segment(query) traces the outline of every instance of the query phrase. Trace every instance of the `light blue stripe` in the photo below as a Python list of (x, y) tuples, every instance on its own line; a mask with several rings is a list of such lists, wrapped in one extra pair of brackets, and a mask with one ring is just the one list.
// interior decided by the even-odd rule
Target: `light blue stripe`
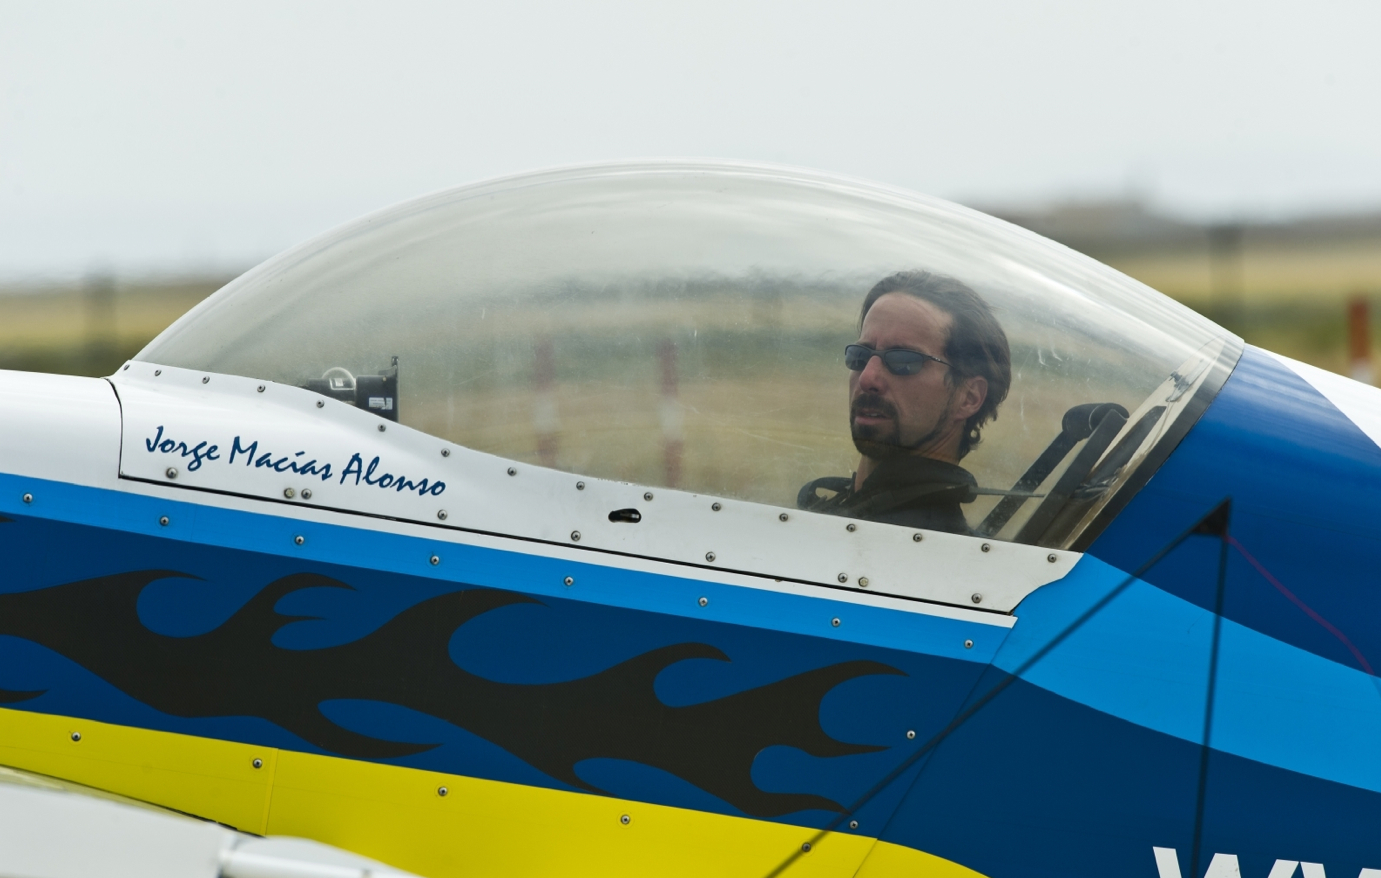
[[(537, 543), (528, 554), (370, 530), (364, 517), (358, 527), (302, 521), (281, 515), (261, 514), (0, 473), (0, 515), (44, 518), (161, 538), (510, 590), (542, 597), (562, 598), (832, 639), (982, 663), (991, 661), (1009, 628), (831, 599), (830, 590), (801, 585), (799, 595), (625, 569), (600, 563), (607, 555), (591, 551), (589, 561), (573, 562), (543, 556)], [(34, 494), (34, 503), (26, 505), (20, 499), (25, 492)], [(563, 586), (566, 575), (576, 579), (573, 588)], [(301, 548), (292, 541), (300, 533), (306, 540)], [(439, 566), (429, 564), (433, 553), (441, 557)], [(165, 514), (171, 521), (166, 527), (157, 522)], [(710, 599), (707, 607), (698, 605), (701, 596)]]
[[(1374, 678), (1225, 619), (1223, 623), (1212, 744), (1217, 750), (1311, 776), (1381, 792), (1381, 689)], [(1139, 580), (1024, 674), (1024, 679), (1048, 691), (1141, 726), (1196, 743), (1202, 741), (1213, 613)], [(1018, 622), (994, 663), (1010, 673), (1126, 578), (1126, 573), (1086, 555), (1066, 579), (1037, 591), (1017, 608)]]

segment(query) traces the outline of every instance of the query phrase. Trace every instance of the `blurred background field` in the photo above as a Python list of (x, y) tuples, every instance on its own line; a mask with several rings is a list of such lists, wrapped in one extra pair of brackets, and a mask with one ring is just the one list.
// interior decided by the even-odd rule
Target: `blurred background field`
[(1182, 302), (1258, 346), (1343, 374), (1351, 374), (1348, 341), (1348, 304), (1358, 298), (1368, 303), (1370, 337), (1375, 343), (1381, 315), (1381, 214), (1369, 213), (1312, 216), (1287, 222), (1250, 221), (1212, 224), (1189, 223), (1159, 214), (1134, 201), (1070, 203), (1046, 211), (1010, 212), (995, 208), (992, 212), (1088, 254)]
[(0, 285), (0, 368), (93, 376), (109, 374), (173, 321), (228, 281), (229, 277), (125, 278), (96, 274), (77, 282)]
[[(1345, 375), (1351, 370), (1348, 348), (1348, 302), (1360, 297), (1370, 302), (1371, 339), (1381, 338), (1381, 214), (1318, 216), (1286, 222), (1192, 223), (1161, 214), (1136, 201), (1070, 202), (1045, 209), (1018, 211), (989, 206), (985, 209), (1107, 263), (1182, 302), (1254, 344)], [(0, 283), (0, 368), (85, 375), (108, 375), (178, 317), (231, 279), (232, 275), (131, 277), (94, 273), (74, 282)]]

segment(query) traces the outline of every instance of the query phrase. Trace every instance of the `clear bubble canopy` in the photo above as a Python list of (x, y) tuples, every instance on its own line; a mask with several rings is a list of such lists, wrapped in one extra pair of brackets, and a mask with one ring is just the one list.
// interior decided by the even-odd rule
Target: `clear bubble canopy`
[(850, 477), (861, 461), (850, 431), (850, 379), (843, 348), (860, 339), (860, 304), (878, 281), (907, 270), (958, 280), (987, 303), (1010, 344), (1011, 391), (961, 464), (977, 482), (962, 506), (968, 529), (986, 535), (1067, 546), (1179, 420), (1196, 388), (1239, 342), (1218, 327), (1143, 285), (1080, 254), (990, 217), (915, 193), (799, 171), (730, 164), (642, 163), (541, 172), (441, 192), (385, 210), (279, 255), (234, 281), (167, 330), (138, 356), (148, 362), (282, 382), (336, 395), (448, 441), (511, 459), (579, 474), (795, 508), (805, 484), (823, 476)]

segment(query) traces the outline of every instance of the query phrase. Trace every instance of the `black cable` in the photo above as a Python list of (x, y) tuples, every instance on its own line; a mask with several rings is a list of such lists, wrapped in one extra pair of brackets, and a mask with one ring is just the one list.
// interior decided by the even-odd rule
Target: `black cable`
[[(1197, 534), (1210, 535), (1226, 534), (1226, 524), (1232, 498), (1227, 498), (1167, 544), (1150, 559), (1129, 575), (1011, 673), (982, 696), (854, 802), (764, 877), (776, 878), (866, 804), (1022, 676), (1135, 582), (1189, 537)], [(1220, 595), (1221, 599), (1224, 560), (1220, 565)], [(1228, 545), (1224, 535), (1223, 546)]]
[(1214, 612), (1213, 632), (1211, 645), (1203, 731), (1196, 797), (1195, 819), (1190, 861), (1191, 865), (1190, 876), (1200, 875), (1200, 861), (1210, 753), (1210, 743), (1215, 703), (1216, 683), (1225, 597), (1227, 555), (1229, 543), (1228, 514), (1226, 510), (1222, 516), (1219, 537), (1221, 542)]

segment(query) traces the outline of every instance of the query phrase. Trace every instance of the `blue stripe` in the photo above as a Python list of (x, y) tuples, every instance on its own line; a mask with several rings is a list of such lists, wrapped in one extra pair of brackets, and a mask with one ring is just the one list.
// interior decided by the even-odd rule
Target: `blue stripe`
[[(967, 662), (989, 663), (1007, 630), (1003, 627), (915, 612), (862, 605), (831, 598), (831, 590), (799, 585), (800, 595), (619, 568), (611, 557), (590, 550), (588, 561), (565, 561), (534, 553), (500, 550), (356, 527), (320, 523), (5, 474), (0, 474), (0, 515), (42, 517), (158, 538), (283, 557), (504, 589), (540, 597), (552, 597), (692, 618), (751, 625), (771, 630), (935, 655)], [(36, 588), (38, 584), (10, 576), (0, 590)], [(89, 577), (111, 573), (110, 566), (92, 558)], [(19, 499), (24, 492), (35, 495), (30, 506)], [(443, 559), (437, 567), (429, 563), (434, 553)], [(575, 587), (564, 587), (567, 575), (575, 578)], [(293, 544), (297, 534), (305, 537), (303, 546)], [(709, 598), (708, 607), (698, 606), (701, 596)], [(168, 526), (158, 524), (163, 515), (171, 519)], [(836, 628), (830, 622), (837, 616), (843, 624)], [(42, 585), (62, 581), (49, 576)]]
[[(1088, 552), (1118, 568), (1135, 570), (1179, 532), (1227, 496), (1233, 499), (1232, 533), (1280, 584), (1344, 635), (1377, 670), (1381, 665), (1381, 594), (1375, 574), (1381, 551), (1376, 522), (1381, 521), (1381, 449), (1317, 390), (1268, 353), (1249, 347), (1216, 399), (1153, 478), (1092, 545)], [(1351, 668), (1363, 667), (1345, 644), (1271, 584), (1236, 551), (1231, 552), (1224, 616), (1238, 623)], [(1207, 609), (1213, 606), (1216, 584), (1216, 546), (1186, 547), (1148, 573), (1149, 583)]]
[[(882, 838), (953, 860), (992, 878), (1157, 878), (1152, 846), (1177, 848), (1184, 878), (1191, 878), (1188, 860), (1195, 833), (1195, 811), (1201, 748), (1196, 744), (1149, 730), (1018, 680), (940, 746), (882, 834)], [(1363, 868), (1381, 868), (1381, 796), (1214, 751), (1209, 760), (1203, 834), (1205, 857), (1195, 878), (1201, 878), (1213, 852), (1237, 855), (1243, 878), (1266, 878), (1276, 859), (1323, 863), (1329, 876), (1352, 878)], [(989, 678), (978, 685), (980, 692), (997, 681)]]
[[(1381, 792), (1381, 694), (1375, 678), (1224, 619), (1213, 739), (1214, 749), (1302, 774)], [(1213, 613), (1146, 582), (1138, 580), (1023, 676), (1032, 684), (1089, 707), (1155, 731), (1198, 744), (1202, 738)], [(1086, 610), (1125, 580), (1126, 573), (1086, 555), (1066, 579), (1033, 593), (1018, 609), (1019, 622), (993, 664), (1011, 673)], [(1179, 550), (1211, 548), (1210, 573), (1216, 573), (1217, 539), (1190, 537), (1203, 545)]]

